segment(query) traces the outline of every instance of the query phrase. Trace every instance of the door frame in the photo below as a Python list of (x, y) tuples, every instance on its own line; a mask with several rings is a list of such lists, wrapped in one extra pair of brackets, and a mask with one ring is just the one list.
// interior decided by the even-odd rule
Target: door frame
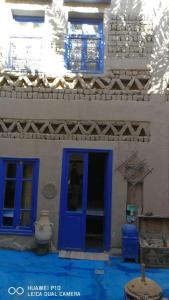
[(105, 246), (103, 250), (109, 251), (110, 250), (111, 238), (111, 215), (112, 201), (113, 179), (113, 150), (111, 149), (103, 149), (83, 148), (64, 148), (62, 154), (62, 168), (61, 181), (60, 202), (59, 217), (58, 238), (58, 248), (61, 249), (59, 246), (60, 244), (62, 231), (61, 233), (62, 215), (62, 213), (64, 209), (65, 205), (64, 200), (66, 199), (64, 198), (65, 192), (65, 182), (67, 171), (66, 167), (67, 165), (67, 161), (68, 153), (87, 153), (85, 154), (92, 153), (103, 153), (107, 154), (106, 183), (105, 182), (106, 187), (106, 191), (105, 212), (105, 237), (104, 235), (105, 241)]

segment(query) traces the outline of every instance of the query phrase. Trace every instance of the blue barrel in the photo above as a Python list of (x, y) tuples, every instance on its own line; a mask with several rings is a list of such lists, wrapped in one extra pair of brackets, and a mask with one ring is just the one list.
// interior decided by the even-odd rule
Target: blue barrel
[(137, 227), (133, 224), (124, 224), (122, 227), (122, 237), (138, 237), (138, 231)]
[(130, 259), (132, 259), (138, 262), (139, 250), (139, 244), (138, 231), (137, 227), (133, 224), (124, 224), (122, 227), (122, 254), (123, 260)]

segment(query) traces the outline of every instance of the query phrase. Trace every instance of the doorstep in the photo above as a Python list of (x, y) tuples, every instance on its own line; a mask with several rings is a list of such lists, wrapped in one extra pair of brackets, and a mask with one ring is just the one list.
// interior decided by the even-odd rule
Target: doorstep
[(84, 252), (72, 251), (60, 250), (58, 255), (60, 259), (61, 258), (66, 258), (75, 259), (90, 260), (107, 261), (109, 260), (109, 254), (107, 253), (100, 253), (88, 252)]

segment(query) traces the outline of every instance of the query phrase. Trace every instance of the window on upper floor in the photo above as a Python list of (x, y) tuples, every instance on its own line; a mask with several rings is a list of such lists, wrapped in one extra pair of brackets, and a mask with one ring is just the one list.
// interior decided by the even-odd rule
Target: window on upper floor
[(111, 0), (64, 0), (64, 3), (72, 3), (87, 4), (110, 4), (111, 2)]
[(30, 234), (33, 232), (34, 224), (36, 217), (37, 186), (38, 186), (38, 159), (6, 159), (0, 159), (0, 187), (1, 185), (0, 194), (0, 232), (11, 233), (17, 233)]
[(68, 24), (68, 34), (66, 39), (65, 60), (67, 69), (76, 72), (99, 73), (103, 71), (104, 51), (103, 28), (103, 24), (102, 20), (94, 19), (82, 19), (70, 18)]
[(42, 51), (42, 47), (43, 37), (42, 33), (43, 29), (44, 17), (42, 16), (37, 16), (13, 15), (13, 25), (12, 32), (10, 37), (9, 54), (8, 52), (7, 67), (10, 69), (17, 71), (26, 71), (26, 72), (30, 71), (39, 72), (41, 71)]

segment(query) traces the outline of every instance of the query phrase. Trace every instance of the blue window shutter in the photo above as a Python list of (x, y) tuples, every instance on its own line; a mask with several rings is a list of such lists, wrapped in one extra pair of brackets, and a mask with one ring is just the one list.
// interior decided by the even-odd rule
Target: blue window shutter
[(35, 160), (34, 161), (34, 165), (33, 180), (32, 195), (33, 195), (32, 204), (31, 222), (31, 228), (33, 232), (34, 229), (34, 223), (36, 219), (37, 202), (38, 190), (39, 173), (39, 160), (37, 159)]
[(16, 229), (16, 227), (19, 223), (20, 217), (20, 210), (21, 204), (19, 200), (20, 199), (21, 199), (22, 188), (22, 184), (21, 180), (22, 182), (21, 171), (20, 165), (18, 162), (16, 165), (16, 186), (15, 197), (14, 214), (14, 220), (13, 225)]
[[(32, 235), (34, 228), (34, 224), (36, 217), (37, 198), (38, 184), (39, 163), (39, 159), (28, 159), (22, 158), (24, 159), (14, 158), (0, 158), (0, 168), (1, 166), (0, 173), (0, 205), (0, 233), (9, 234)], [(15, 182), (15, 187), (14, 202), (12, 206), (9, 206), (9, 198), (6, 205), (4, 207), (4, 202), (6, 198), (5, 194), (6, 186), (6, 182), (10, 182), (11, 180)], [(23, 183), (30, 183), (32, 188), (31, 199), (30, 207), (26, 205), (21, 207)], [(7, 174), (6, 168), (7, 164), (14, 164), (16, 167), (16, 172), (14, 177), (10, 178)], [(32, 172), (30, 178), (24, 177), (23, 172), (23, 168), (27, 165), (32, 165)], [(25, 218), (27, 219), (25, 224)]]
[(64, 55), (65, 69), (66, 67), (69, 71), (70, 66), (69, 65), (69, 53), (70, 43), (69, 39), (70, 39), (68, 34), (65, 38), (64, 45), (65, 43), (65, 47), (63, 48), (65, 48)]
[(100, 70), (103, 71), (104, 67), (104, 37), (102, 34), (102, 37), (100, 41)]

